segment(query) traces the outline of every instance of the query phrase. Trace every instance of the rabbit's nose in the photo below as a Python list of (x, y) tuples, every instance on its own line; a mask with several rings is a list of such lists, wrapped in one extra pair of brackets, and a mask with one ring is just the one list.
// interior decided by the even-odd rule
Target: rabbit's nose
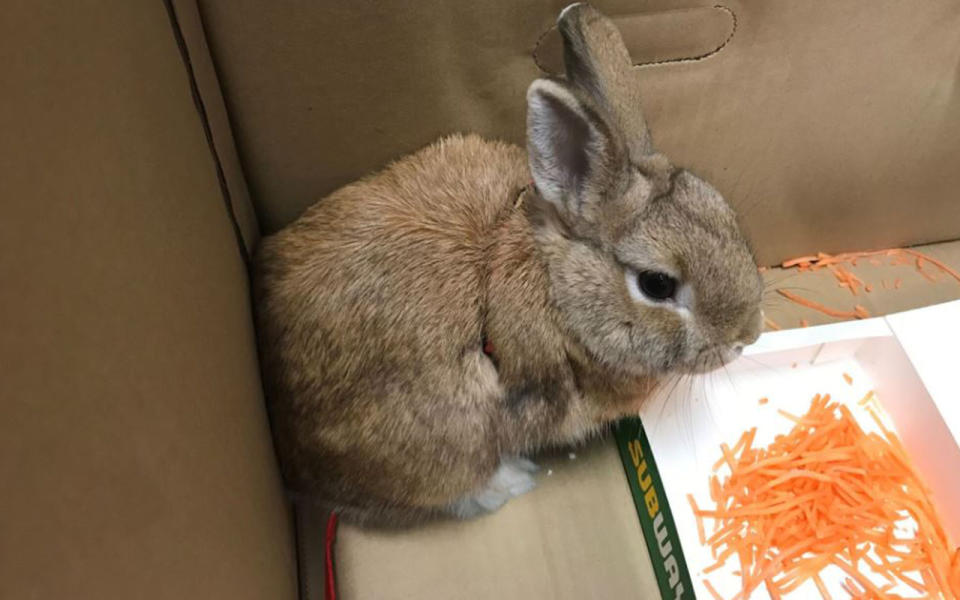
[(764, 314), (762, 310), (758, 310), (748, 320), (746, 324), (741, 331), (736, 343), (742, 347), (754, 343), (759, 337), (763, 330)]

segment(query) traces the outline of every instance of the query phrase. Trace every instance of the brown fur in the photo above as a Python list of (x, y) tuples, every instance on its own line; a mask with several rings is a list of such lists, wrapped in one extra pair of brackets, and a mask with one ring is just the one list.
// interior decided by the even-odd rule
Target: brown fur
[[(706, 370), (731, 358), (730, 345), (752, 341), (758, 332), (759, 278), (731, 210), (711, 187), (651, 151), (638, 109), (608, 90), (625, 89), (624, 72), (581, 65), (576, 57), (604, 57), (612, 52), (590, 52), (598, 44), (623, 43), (609, 35), (609, 22), (586, 5), (578, 5), (564, 12), (562, 32), (576, 49), (568, 50), (568, 81), (536, 81), (530, 90), (529, 159), (537, 188), (529, 188), (528, 155), (516, 147), (471, 136), (447, 138), (397, 162), (375, 176), (344, 187), (310, 208), (301, 218), (260, 245), (255, 272), (259, 333), (273, 427), (286, 481), (292, 489), (340, 508), (349, 518), (393, 521), (442, 512), (459, 499), (481, 490), (504, 457), (581, 440), (619, 416), (635, 411), (657, 380), (670, 372)], [(690, 314), (637, 300), (628, 290), (625, 274), (635, 267), (670, 269), (689, 288)], [(576, 85), (579, 72), (605, 84)], [(484, 338), (495, 346), (492, 360), (482, 350)]]

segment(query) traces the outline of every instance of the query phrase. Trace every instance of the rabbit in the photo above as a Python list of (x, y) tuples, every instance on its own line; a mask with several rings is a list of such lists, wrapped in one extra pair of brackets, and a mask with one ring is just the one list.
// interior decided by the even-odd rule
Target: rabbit
[(406, 524), (437, 517), (468, 518), (488, 513), (535, 486), (535, 467), (527, 458), (537, 451), (574, 444), (600, 433), (622, 415), (634, 414), (658, 383), (675, 374), (707, 372), (733, 359), (761, 333), (761, 277), (733, 211), (713, 187), (654, 150), (634, 86), (629, 55), (614, 24), (594, 8), (579, 2), (564, 9), (557, 20), (564, 44), (565, 77), (536, 79), (527, 91), (527, 149), (470, 135), (447, 137), (327, 196), (287, 227), (263, 240), (253, 262), (257, 325), (270, 416), (283, 475), (291, 494), (339, 511), (341, 518), (361, 524)]

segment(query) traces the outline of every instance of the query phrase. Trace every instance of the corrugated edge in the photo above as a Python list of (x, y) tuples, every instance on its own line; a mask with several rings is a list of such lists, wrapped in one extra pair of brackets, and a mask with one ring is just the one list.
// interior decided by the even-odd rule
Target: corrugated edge
[(211, 58), (208, 51), (199, 12), (194, 0), (164, 0), (177, 46), (180, 52), (196, 109), (206, 138), (227, 212), (237, 240), (244, 263), (249, 267), (251, 254), (259, 237), (259, 230), (250, 200), (248, 187), (240, 165), (224, 102)]
[[(683, 14), (688, 14), (694, 11), (713, 10), (726, 14), (729, 18), (729, 30), (725, 38), (714, 47), (696, 55), (688, 56), (679, 56), (667, 59), (633, 63), (633, 67), (638, 68), (659, 66), (677, 63), (685, 63), (702, 61), (719, 53), (727, 47), (733, 39), (739, 27), (739, 21), (736, 13), (728, 6), (718, 4), (711, 7), (694, 7), (647, 13), (641, 16), (660, 17), (668, 17)], [(540, 34), (535, 43), (531, 52), (532, 59), (541, 73), (549, 75), (559, 75), (542, 64), (539, 53), (546, 37), (557, 30), (555, 23)], [(613, 17), (615, 23), (617, 16)]]

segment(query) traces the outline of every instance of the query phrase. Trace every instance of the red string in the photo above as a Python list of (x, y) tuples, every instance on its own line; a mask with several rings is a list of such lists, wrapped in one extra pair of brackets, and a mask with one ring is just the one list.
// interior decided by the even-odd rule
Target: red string
[(326, 587), (325, 592), (325, 600), (336, 600), (335, 571), (333, 557), (333, 548), (336, 537), (337, 523), (338, 520), (336, 512), (331, 512), (328, 518), (325, 535), (325, 552), (326, 572), (325, 583)]

